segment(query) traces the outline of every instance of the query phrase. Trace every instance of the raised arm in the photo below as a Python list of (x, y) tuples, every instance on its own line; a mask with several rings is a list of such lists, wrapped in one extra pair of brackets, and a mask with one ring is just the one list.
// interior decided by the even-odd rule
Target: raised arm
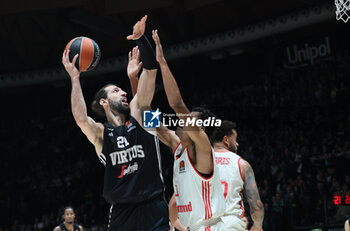
[(137, 92), (138, 82), (138, 74), (141, 69), (142, 65), (142, 62), (139, 61), (140, 56), (140, 52), (137, 46), (136, 46), (129, 52), (128, 57), (128, 61), (127, 72), (128, 78), (129, 78), (133, 96), (135, 96)]
[(135, 40), (139, 50), (140, 50), (140, 55), (143, 66), (143, 70), (139, 79), (137, 88), (137, 92), (134, 97), (130, 104), (131, 110), (131, 115), (136, 118), (136, 119), (142, 125), (142, 110), (146, 108), (150, 108), (151, 103), (154, 95), (156, 74), (157, 72), (157, 63), (155, 59), (153, 49), (148, 40), (144, 35), (147, 17), (147, 14), (139, 21), (134, 25), (133, 30), (133, 34), (126, 37), (129, 40)]
[(249, 205), (251, 217), (254, 223), (250, 230), (251, 231), (260, 231), (264, 230), (262, 228), (264, 216), (264, 209), (263, 204), (260, 198), (258, 188), (255, 179), (254, 171), (248, 162), (240, 158), (241, 174), (244, 180), (244, 195)]
[[(142, 62), (139, 61), (140, 56), (140, 52), (137, 46), (136, 45), (129, 53), (129, 58), (127, 70), (127, 74), (130, 81), (130, 83), (132, 90), (133, 96), (135, 96), (137, 92), (138, 82), (138, 74), (142, 66)], [(157, 135), (160, 140), (166, 145), (173, 150), (176, 148), (180, 141), (178, 137), (175, 133), (174, 131), (170, 130), (162, 125), (160, 128), (157, 128)]]
[[(156, 46), (156, 58), (160, 66), (164, 88), (165, 90), (170, 107), (178, 114), (183, 114), (178, 117), (181, 119), (185, 119), (188, 117), (183, 115), (189, 115), (190, 113), (182, 98), (179, 88), (175, 79), (168, 65), (163, 53), (162, 45), (161, 45), (157, 29), (152, 32), (152, 37), (155, 42)], [(211, 172), (213, 168), (211, 146), (209, 139), (205, 132), (200, 128), (196, 126), (190, 127), (184, 127), (184, 130), (188, 135), (195, 145), (196, 153), (196, 157), (192, 158), (192, 154), (190, 154), (192, 161), (195, 159), (195, 166), (197, 170), (201, 172), (206, 174)], [(196, 158), (199, 154), (202, 158)]]
[(69, 56), (69, 50), (64, 50), (62, 58), (62, 62), (64, 66), (70, 77), (72, 86), (71, 93), (71, 107), (73, 116), (75, 121), (82, 131), (87, 137), (90, 142), (95, 146), (96, 152), (99, 156), (102, 150), (103, 129), (103, 125), (100, 123), (96, 123), (92, 118), (87, 115), (87, 111), (86, 104), (84, 99), (80, 82), (80, 73), (76, 67), (75, 68), (75, 63), (78, 57), (78, 53), (73, 59), (70, 63)]
[(176, 113), (181, 114), (189, 114), (190, 112), (186, 106), (182, 98), (179, 88), (175, 79), (170, 69), (164, 56), (163, 50), (160, 41), (157, 30), (153, 30), (152, 33), (152, 37), (156, 45), (156, 59), (159, 64), (161, 71), (165, 90), (169, 104), (169, 105)]

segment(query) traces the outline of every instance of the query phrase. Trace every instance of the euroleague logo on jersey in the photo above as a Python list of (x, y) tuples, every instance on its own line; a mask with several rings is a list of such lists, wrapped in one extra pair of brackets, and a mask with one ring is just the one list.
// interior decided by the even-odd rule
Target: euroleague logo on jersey
[(185, 162), (182, 160), (179, 165), (179, 173), (184, 173), (185, 171)]

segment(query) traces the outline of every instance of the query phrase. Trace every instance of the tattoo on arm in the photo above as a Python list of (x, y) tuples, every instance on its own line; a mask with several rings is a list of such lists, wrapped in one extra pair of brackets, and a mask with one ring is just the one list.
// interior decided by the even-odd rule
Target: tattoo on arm
[(250, 212), (252, 219), (254, 222), (254, 226), (261, 227), (263, 223), (264, 213), (264, 209), (263, 204), (260, 198), (257, 185), (255, 180), (255, 176), (252, 168), (248, 162), (246, 162), (245, 173), (244, 190), (244, 194), (250, 208)]

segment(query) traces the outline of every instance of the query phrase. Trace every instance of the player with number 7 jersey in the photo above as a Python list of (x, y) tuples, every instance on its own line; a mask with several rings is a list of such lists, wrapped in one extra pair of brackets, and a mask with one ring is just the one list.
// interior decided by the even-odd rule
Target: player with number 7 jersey
[(245, 212), (243, 204), (243, 193), (249, 205), (250, 214), (254, 223), (250, 230), (253, 231), (262, 231), (262, 227), (264, 215), (264, 209), (259, 194), (255, 179), (254, 173), (249, 163), (236, 154), (238, 148), (237, 137), (237, 133), (235, 129), (235, 125), (230, 121), (224, 120), (221, 125), (212, 132), (210, 139), (213, 144), (215, 152), (216, 164), (220, 174), (221, 183), (224, 190), (224, 194), (226, 205), (226, 209), (225, 214), (221, 218), (226, 225), (228, 230), (242, 231), (247, 229), (247, 224), (242, 220)]
[(242, 158), (236, 154), (232, 152), (226, 151), (215, 151), (216, 160), (215, 160), (219, 171), (223, 190), (226, 203), (226, 210), (225, 215), (221, 218), (225, 223), (229, 224), (238, 230), (245, 230), (246, 226), (244, 222), (240, 219), (244, 217), (245, 212), (243, 202), (243, 196), (242, 194), (244, 186), (244, 182), (240, 173), (240, 163), (239, 163)]

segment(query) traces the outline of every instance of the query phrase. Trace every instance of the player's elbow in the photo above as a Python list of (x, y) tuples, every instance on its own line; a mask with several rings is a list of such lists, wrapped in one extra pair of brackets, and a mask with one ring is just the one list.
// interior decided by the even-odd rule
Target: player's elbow
[(88, 122), (88, 118), (75, 118), (75, 121), (79, 128), (80, 127), (82, 129), (89, 125)]
[(264, 207), (261, 203), (261, 205), (254, 206), (252, 210), (253, 212), (254, 213), (262, 215), (264, 214)]
[(78, 111), (74, 110), (72, 110), (72, 112), (74, 119), (78, 126), (80, 125), (78, 124), (83, 124), (88, 122), (88, 117), (86, 113), (82, 113)]
[(264, 207), (261, 201), (259, 200), (257, 203), (252, 206), (251, 207), (251, 211), (254, 213), (260, 214), (264, 214)]
[(263, 215), (264, 213), (264, 208), (262, 205), (260, 208), (259, 206), (256, 210), (257, 212)]
[(150, 110), (151, 106), (152, 98), (147, 98), (147, 96), (140, 95), (139, 97), (140, 99), (138, 101), (138, 107), (140, 108), (144, 108), (142, 109), (149, 108)]
[(138, 94), (137, 103), (138, 108), (150, 108), (152, 100), (153, 100), (154, 92), (154, 88), (153, 90), (145, 92), (138, 91), (137, 96)]

